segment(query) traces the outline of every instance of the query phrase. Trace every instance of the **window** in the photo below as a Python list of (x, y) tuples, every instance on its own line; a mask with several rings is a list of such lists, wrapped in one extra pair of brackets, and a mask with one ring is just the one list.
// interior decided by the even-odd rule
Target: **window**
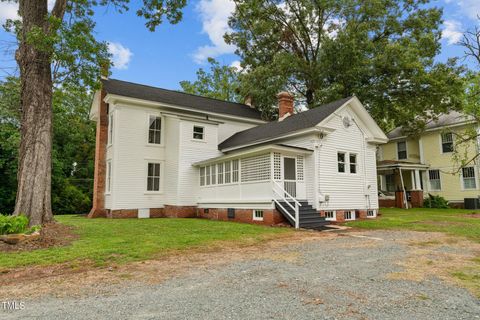
[(198, 140), (204, 140), (204, 127), (198, 126), (194, 126), (193, 129), (193, 139)]
[(474, 167), (465, 167), (467, 168), (462, 168), (463, 188), (466, 189), (476, 189), (476, 184), (475, 171)]
[(210, 185), (211, 178), (210, 173), (210, 166), (207, 166), (206, 169), (206, 185)]
[(147, 191), (160, 191), (160, 163), (148, 163), (147, 184)]
[(376, 216), (376, 210), (367, 210), (367, 218), (375, 218)]
[(200, 170), (200, 186), (204, 186), (205, 184), (205, 167), (201, 167)]
[(357, 155), (355, 154), (351, 154), (350, 153), (349, 158), (350, 164), (349, 162), (350, 168), (350, 173), (357, 173)]
[(155, 116), (150, 116), (149, 119), (149, 130), (148, 143), (153, 144), (161, 144), (161, 117)]
[(113, 113), (110, 113), (108, 117), (108, 145), (111, 145), (113, 142), (113, 124), (114, 126), (113, 119)]
[(450, 132), (448, 133), (441, 134), (442, 152), (443, 153), (448, 153), (453, 152), (453, 134)]
[(336, 215), (335, 211), (325, 211), (325, 220), (330, 221), (335, 221), (336, 219)]
[(402, 160), (407, 159), (407, 150), (406, 141), (399, 141), (401, 142), (397, 142), (397, 154), (398, 160)]
[(211, 179), (211, 183), (212, 185), (216, 184), (216, 165), (212, 165), (211, 167), (210, 165)]
[(430, 190), (434, 191), (438, 191), (441, 190), (441, 184), (440, 171), (438, 170), (429, 170), (428, 172), (429, 176), (430, 186)]
[(395, 190), (395, 175), (393, 174), (389, 174), (385, 176), (386, 180), (386, 191), (390, 192), (394, 192)]
[(263, 219), (263, 210), (253, 210), (253, 220), (258, 221), (263, 221), (264, 217)]
[(355, 220), (355, 217), (353, 212), (351, 211), (344, 211), (344, 220)]
[(237, 159), (232, 161), (232, 182), (235, 183), (239, 181), (239, 160)]
[(225, 183), (231, 183), (231, 163), (232, 162), (228, 161), (224, 163), (224, 177)]
[(107, 164), (107, 168), (106, 185), (106, 192), (109, 193), (111, 192), (111, 180), (112, 168), (111, 161), (108, 161)]
[(217, 174), (218, 184), (223, 184), (224, 178), (223, 180), (224, 175), (223, 177), (223, 171), (224, 165), (223, 163), (219, 163), (218, 165), (217, 163)]
[(338, 152), (337, 156), (338, 162), (338, 172), (343, 173), (345, 173), (345, 165), (346, 165), (345, 161), (346, 161), (345, 157), (345, 153)]

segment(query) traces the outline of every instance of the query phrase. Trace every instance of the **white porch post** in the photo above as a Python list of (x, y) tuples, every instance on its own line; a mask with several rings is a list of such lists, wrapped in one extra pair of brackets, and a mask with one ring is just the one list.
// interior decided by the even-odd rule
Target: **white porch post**
[(415, 190), (422, 190), (420, 179), (420, 172), (417, 168), (415, 171)]

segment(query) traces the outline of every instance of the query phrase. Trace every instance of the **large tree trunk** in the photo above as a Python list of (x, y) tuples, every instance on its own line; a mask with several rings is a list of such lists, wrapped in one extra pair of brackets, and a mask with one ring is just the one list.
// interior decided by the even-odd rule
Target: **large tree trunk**
[(51, 162), (52, 140), (52, 100), (51, 55), (50, 51), (42, 51), (38, 47), (26, 41), (26, 35), (35, 27), (39, 28), (48, 34), (47, 10), (47, 0), (19, 0), (19, 6), (20, 14), (22, 18), (22, 28), (19, 47), (16, 53), (16, 59), (20, 68), (21, 88), (21, 141), (19, 153), (18, 186), (14, 215), (25, 214), (30, 220), (30, 225), (39, 225), (53, 220), (51, 205)]

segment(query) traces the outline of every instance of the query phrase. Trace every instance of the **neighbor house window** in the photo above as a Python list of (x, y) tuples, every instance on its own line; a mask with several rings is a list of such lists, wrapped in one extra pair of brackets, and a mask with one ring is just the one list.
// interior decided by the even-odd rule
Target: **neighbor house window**
[(448, 153), (453, 152), (454, 149), (453, 144), (453, 134), (451, 133), (443, 133), (442, 135), (441, 133), (442, 152), (443, 153)]
[(476, 189), (476, 182), (475, 171), (474, 167), (465, 167), (467, 168), (462, 168), (462, 172), (463, 186), (464, 189)]
[(325, 220), (330, 221), (334, 221), (336, 220), (336, 216), (335, 211), (325, 211)]
[(160, 191), (160, 163), (148, 163), (147, 187), (147, 191)]
[(114, 122), (113, 117), (113, 113), (110, 113), (108, 117), (108, 145), (111, 145), (113, 141), (113, 128)]
[(217, 174), (218, 184), (223, 184), (224, 178), (223, 170), (224, 166), (224, 164), (223, 163), (219, 163), (218, 165), (217, 163)]
[(441, 184), (440, 171), (438, 170), (428, 170), (430, 184), (430, 188), (432, 191), (436, 191), (441, 190)]
[(395, 191), (395, 175), (393, 174), (388, 174), (385, 176), (386, 184), (386, 191), (391, 192)]
[(224, 163), (224, 179), (225, 183), (231, 183), (231, 163), (232, 162), (228, 161)]
[(350, 153), (349, 158), (350, 173), (357, 173), (357, 155), (355, 154), (351, 154)]
[(355, 220), (355, 217), (353, 212), (351, 211), (344, 211), (344, 220)]
[(193, 129), (193, 139), (198, 140), (204, 140), (204, 127), (198, 126), (194, 126)]
[(376, 210), (367, 210), (367, 218), (375, 218), (376, 216)]
[(232, 161), (232, 182), (235, 183), (239, 181), (239, 160), (237, 159)]
[(397, 154), (398, 160), (402, 160), (407, 159), (407, 148), (406, 141), (399, 141), (401, 142), (397, 142)]
[(112, 166), (111, 161), (108, 161), (107, 163), (107, 167), (106, 184), (106, 192), (109, 193), (111, 192), (111, 183), (112, 177), (111, 179), (112, 173)]
[(264, 217), (264, 215), (263, 210), (253, 210), (253, 220), (258, 221), (263, 221)]
[(205, 184), (205, 167), (201, 167), (200, 170), (200, 186), (204, 186)]
[(149, 130), (148, 143), (153, 144), (161, 144), (161, 117), (155, 116), (150, 116), (149, 119)]
[(345, 173), (346, 159), (346, 155), (347, 154), (340, 152), (337, 153), (338, 167), (338, 172), (343, 173)]

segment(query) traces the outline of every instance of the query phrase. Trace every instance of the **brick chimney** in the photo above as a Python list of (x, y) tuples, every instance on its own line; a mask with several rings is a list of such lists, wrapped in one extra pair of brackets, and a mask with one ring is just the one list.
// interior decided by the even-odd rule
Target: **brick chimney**
[(278, 101), (279, 117), (279, 121), (281, 121), (290, 115), (294, 115), (294, 99), (293, 95), (288, 92), (282, 91), (284, 92), (280, 92), (277, 96)]
[(105, 201), (106, 167), (106, 151), (108, 135), (108, 104), (103, 101), (106, 95), (106, 91), (102, 88), (97, 98), (101, 101), (98, 102), (99, 106), (96, 130), (95, 168), (94, 166), (94, 178), (93, 201), (92, 208), (88, 216), (89, 218), (106, 217)]

